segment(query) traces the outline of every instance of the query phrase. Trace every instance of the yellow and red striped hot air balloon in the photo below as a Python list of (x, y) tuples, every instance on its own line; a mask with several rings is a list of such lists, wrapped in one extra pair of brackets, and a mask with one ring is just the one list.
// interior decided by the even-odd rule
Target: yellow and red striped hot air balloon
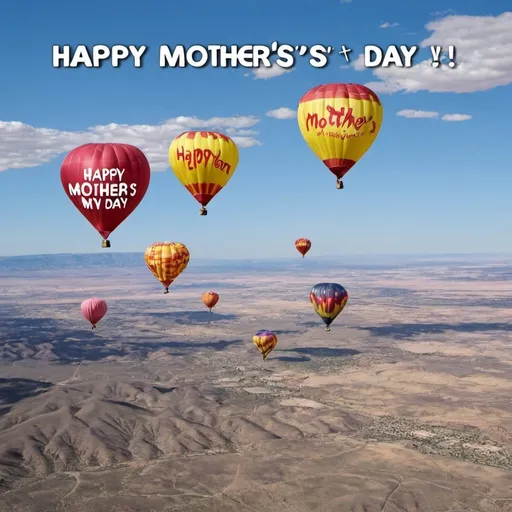
[(335, 283), (319, 283), (313, 287), (310, 293), (309, 298), (314, 310), (322, 319), (325, 324), (325, 330), (330, 332), (330, 325), (343, 310), (348, 300), (348, 293), (342, 285)]
[(169, 160), (171, 169), (182, 184), (202, 206), (199, 214), (207, 215), (206, 207), (213, 198), (228, 182), (235, 172), (239, 158), (238, 148), (231, 138), (221, 133), (211, 132), (188, 131), (177, 136), (172, 142), (169, 149)]
[(300, 238), (295, 241), (295, 246), (298, 251), (302, 255), (303, 259), (307, 253), (310, 249), (311, 247), (311, 242), (309, 239), (305, 238)]
[(164, 293), (169, 293), (169, 287), (172, 283), (183, 271), (188, 265), (190, 258), (189, 251), (185, 245), (177, 242), (155, 242), (146, 249), (144, 256), (145, 261), (148, 268), (153, 274), (165, 287)]
[(213, 307), (215, 307), (215, 306), (219, 300), (219, 294), (215, 292), (211, 291), (207, 292), (202, 293), (202, 300), (206, 307), (208, 307), (210, 312), (211, 312)]
[(362, 85), (346, 83), (320, 85), (312, 89), (301, 98), (298, 108), (298, 121), (300, 130), (303, 137), (312, 150), (337, 178), (337, 189), (343, 188), (342, 177), (363, 157), (375, 140), (381, 127), (383, 116), (383, 108), (378, 96), (370, 89)]
[(256, 333), (253, 337), (253, 342), (258, 348), (263, 356), (263, 360), (266, 360), (270, 352), (274, 349), (277, 344), (277, 337), (272, 331), (266, 330), (261, 330)]

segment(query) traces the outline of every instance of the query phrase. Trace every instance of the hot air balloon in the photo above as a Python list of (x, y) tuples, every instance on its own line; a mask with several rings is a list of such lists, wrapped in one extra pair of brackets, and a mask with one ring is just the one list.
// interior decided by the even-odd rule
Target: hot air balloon
[(309, 239), (305, 238), (300, 238), (295, 241), (295, 246), (297, 250), (301, 253), (303, 258), (304, 258), (308, 251), (310, 250), (311, 246), (311, 242)]
[(233, 140), (224, 134), (213, 132), (205, 132), (189, 131), (177, 136), (172, 142), (169, 149), (169, 160), (171, 169), (182, 184), (194, 197), (201, 204), (200, 215), (207, 215), (206, 206), (220, 191), (228, 182), (235, 172), (239, 158), (238, 148)]
[(277, 344), (277, 337), (272, 331), (266, 330), (259, 330), (253, 338), (253, 342), (258, 348), (263, 356), (263, 360), (266, 360), (270, 352), (274, 349)]
[(189, 263), (190, 257), (189, 251), (185, 245), (177, 242), (157, 242), (149, 246), (146, 250), (144, 256), (145, 262), (148, 268), (153, 274), (165, 287), (164, 294), (169, 293), (169, 287), (172, 283), (185, 269)]
[(103, 144), (84, 144), (71, 151), (65, 158), (61, 167), (61, 181), (66, 193), (74, 205), (99, 233), (103, 237), (102, 248), (110, 247), (109, 235), (133, 212), (145, 195), (150, 182), (150, 167), (147, 159), (140, 149), (128, 144), (111, 143)]
[(208, 307), (211, 313), (212, 309), (217, 303), (219, 299), (219, 295), (216, 292), (210, 291), (202, 294), (202, 300), (206, 307)]
[(300, 130), (303, 137), (312, 150), (337, 178), (337, 189), (343, 188), (342, 178), (362, 157), (374, 142), (381, 127), (383, 116), (383, 111), (381, 103), (377, 95), (370, 89), (362, 85), (347, 83), (319, 85), (305, 94), (300, 100), (298, 108), (298, 121)]
[(329, 326), (344, 308), (348, 299), (348, 294), (344, 287), (336, 283), (319, 283), (312, 288), (309, 297), (311, 303), (315, 311), (322, 319), (326, 325), (325, 331), (330, 331)]
[(89, 299), (85, 300), (81, 303), (81, 311), (86, 320), (90, 322), (92, 326), (92, 330), (96, 328), (96, 324), (104, 317), (107, 311), (107, 303), (103, 300), (99, 298), (94, 297)]

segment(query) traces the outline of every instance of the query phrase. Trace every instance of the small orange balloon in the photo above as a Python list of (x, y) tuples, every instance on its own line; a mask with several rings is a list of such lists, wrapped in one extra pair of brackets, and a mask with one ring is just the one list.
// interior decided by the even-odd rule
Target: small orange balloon
[(219, 300), (219, 296), (216, 292), (210, 291), (202, 294), (202, 300), (206, 307), (208, 307), (210, 311), (211, 311), (213, 307), (217, 304)]

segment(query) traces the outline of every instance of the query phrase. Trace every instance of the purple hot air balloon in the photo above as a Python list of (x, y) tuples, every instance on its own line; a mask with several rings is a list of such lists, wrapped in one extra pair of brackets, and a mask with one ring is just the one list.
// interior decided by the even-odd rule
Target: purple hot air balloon
[(88, 320), (92, 325), (92, 329), (96, 329), (96, 324), (104, 317), (107, 311), (107, 304), (104, 300), (99, 298), (94, 297), (83, 301), (81, 305), (81, 311), (86, 320)]

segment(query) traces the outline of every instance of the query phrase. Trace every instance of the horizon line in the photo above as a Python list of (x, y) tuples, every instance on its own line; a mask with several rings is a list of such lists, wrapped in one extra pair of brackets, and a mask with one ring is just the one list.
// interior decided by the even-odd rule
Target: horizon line
[[(354, 258), (361, 257), (436, 257), (445, 256), (443, 257), (465, 256), (512, 256), (512, 252), (422, 252), (400, 253), (385, 252), (381, 253), (351, 253), (314, 256), (309, 256), (308, 260), (317, 259), (332, 259), (352, 257)], [(144, 251), (111, 251), (107, 252), (77, 252), (49, 253), (39, 253), (8, 255), (0, 255), (0, 260), (15, 258), (23, 258), (53, 256), (87, 256), (120, 255), (143, 255)], [(242, 257), (234, 258), (230, 257), (210, 258), (194, 258), (195, 261), (271, 261), (297, 259), (291, 256), (265, 257)]]

